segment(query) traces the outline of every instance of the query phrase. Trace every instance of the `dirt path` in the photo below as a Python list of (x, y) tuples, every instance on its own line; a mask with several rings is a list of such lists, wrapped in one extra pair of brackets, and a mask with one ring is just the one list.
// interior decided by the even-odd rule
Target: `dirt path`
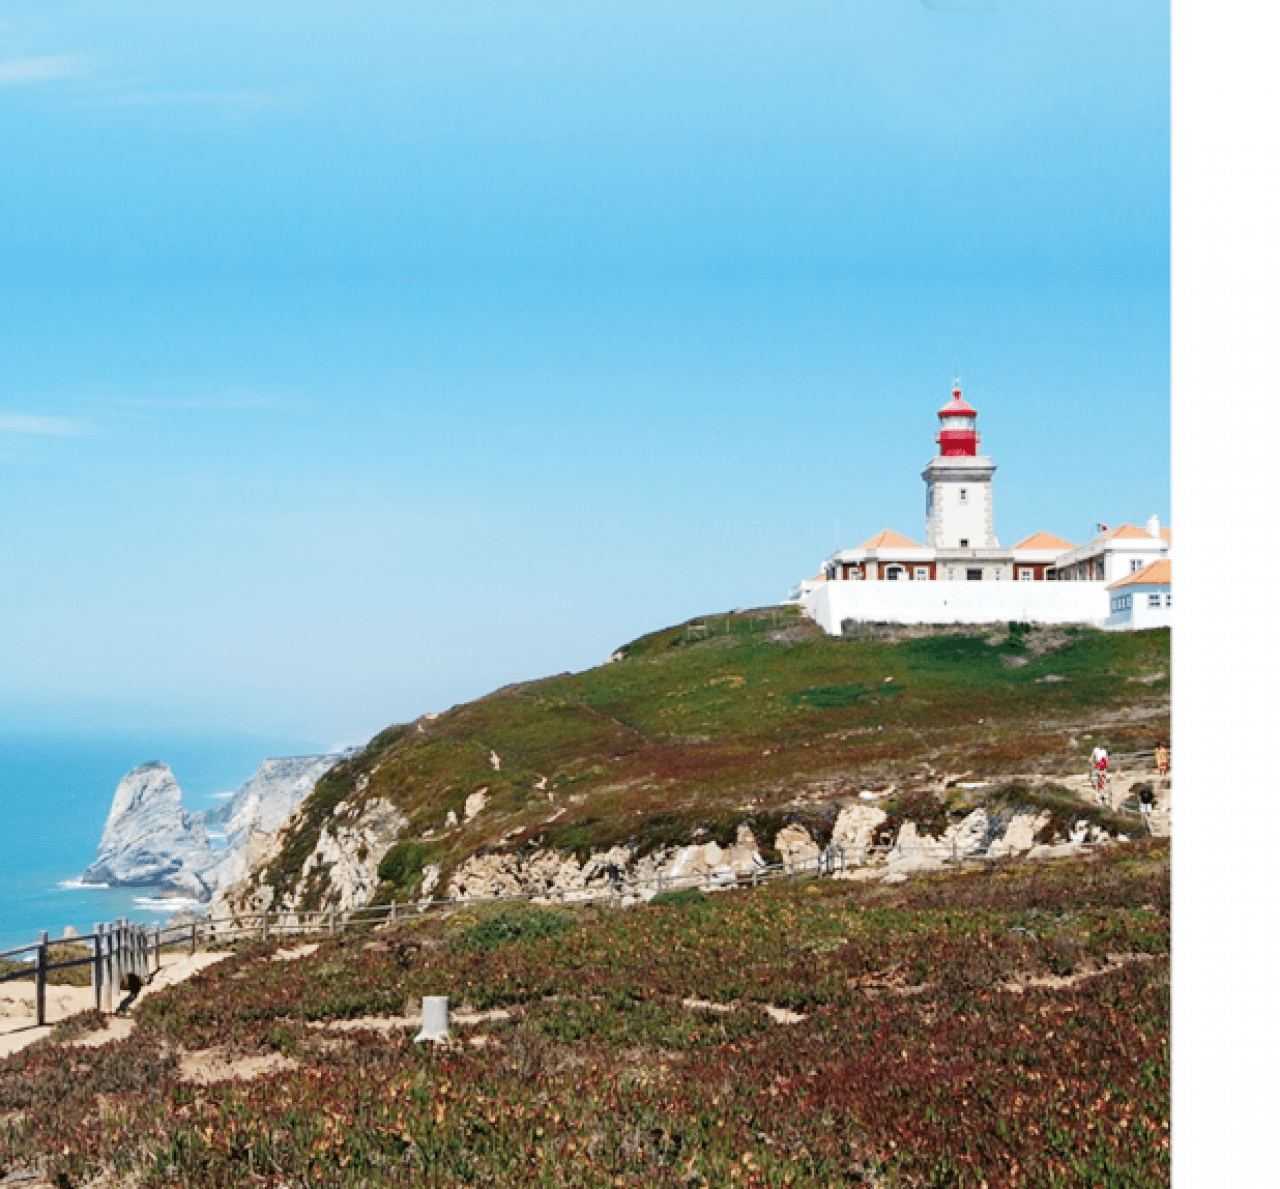
[[(46, 1026), (38, 1027), (35, 1023), (35, 982), (16, 981), (0, 984), (0, 1057), (5, 1057), (51, 1034), (56, 1023), (93, 1007), (93, 993), (91, 987), (51, 986), (46, 987)], [(150, 994), (181, 981), (225, 958), (229, 954), (200, 952), (193, 955), (167, 955), (162, 958), (162, 967), (151, 982), (141, 991), (134, 1005)], [(94, 1046), (129, 1035), (133, 1028), (133, 1019), (111, 1016), (107, 1028), (89, 1034), (76, 1043)]]

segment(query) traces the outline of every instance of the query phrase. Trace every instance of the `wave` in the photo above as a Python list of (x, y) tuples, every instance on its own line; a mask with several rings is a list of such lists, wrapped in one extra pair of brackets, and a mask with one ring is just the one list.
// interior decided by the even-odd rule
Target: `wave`
[(70, 879), (59, 881), (56, 887), (66, 890), (110, 890), (112, 885), (105, 883), (95, 883), (85, 882), (81, 877), (75, 877)]
[(133, 902), (136, 907), (145, 911), (175, 913), (204, 907), (204, 901), (192, 898), (139, 896), (134, 898)]

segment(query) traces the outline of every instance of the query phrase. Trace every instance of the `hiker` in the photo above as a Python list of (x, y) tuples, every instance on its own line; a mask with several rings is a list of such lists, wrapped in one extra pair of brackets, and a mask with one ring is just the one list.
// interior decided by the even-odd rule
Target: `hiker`
[(1108, 775), (1109, 759), (1106, 747), (1100, 744), (1095, 746), (1091, 754), (1091, 780), (1098, 793), (1100, 802), (1106, 784)]
[(1144, 819), (1148, 818), (1155, 808), (1155, 794), (1151, 784), (1143, 784), (1138, 787), (1139, 805), (1140, 813)]
[(1167, 776), (1170, 764), (1170, 754), (1169, 747), (1163, 742), (1156, 746), (1154, 758), (1159, 776), (1163, 778)]

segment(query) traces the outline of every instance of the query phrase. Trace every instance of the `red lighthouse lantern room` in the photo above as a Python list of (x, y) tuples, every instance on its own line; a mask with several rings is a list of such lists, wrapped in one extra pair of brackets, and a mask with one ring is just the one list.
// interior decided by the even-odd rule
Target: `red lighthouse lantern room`
[(940, 454), (945, 457), (976, 456), (980, 437), (976, 430), (977, 411), (963, 399), (958, 378), (953, 385), (952, 398), (938, 413), (941, 427), (936, 439), (940, 447)]

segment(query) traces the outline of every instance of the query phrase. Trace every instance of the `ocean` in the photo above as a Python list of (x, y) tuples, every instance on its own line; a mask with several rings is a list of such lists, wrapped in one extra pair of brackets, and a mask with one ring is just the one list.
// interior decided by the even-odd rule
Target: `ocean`
[(177, 906), (154, 899), (147, 889), (103, 889), (78, 886), (77, 877), (92, 863), (118, 781), (134, 766), (155, 759), (173, 768), (188, 810), (206, 809), (250, 777), (264, 757), (321, 753), (328, 748), (314, 741), (245, 735), (176, 733), (54, 734), (0, 732), (0, 951), (35, 940), (41, 929), (56, 937), (68, 926), (85, 933), (97, 922), (123, 917), (146, 924), (166, 919)]

